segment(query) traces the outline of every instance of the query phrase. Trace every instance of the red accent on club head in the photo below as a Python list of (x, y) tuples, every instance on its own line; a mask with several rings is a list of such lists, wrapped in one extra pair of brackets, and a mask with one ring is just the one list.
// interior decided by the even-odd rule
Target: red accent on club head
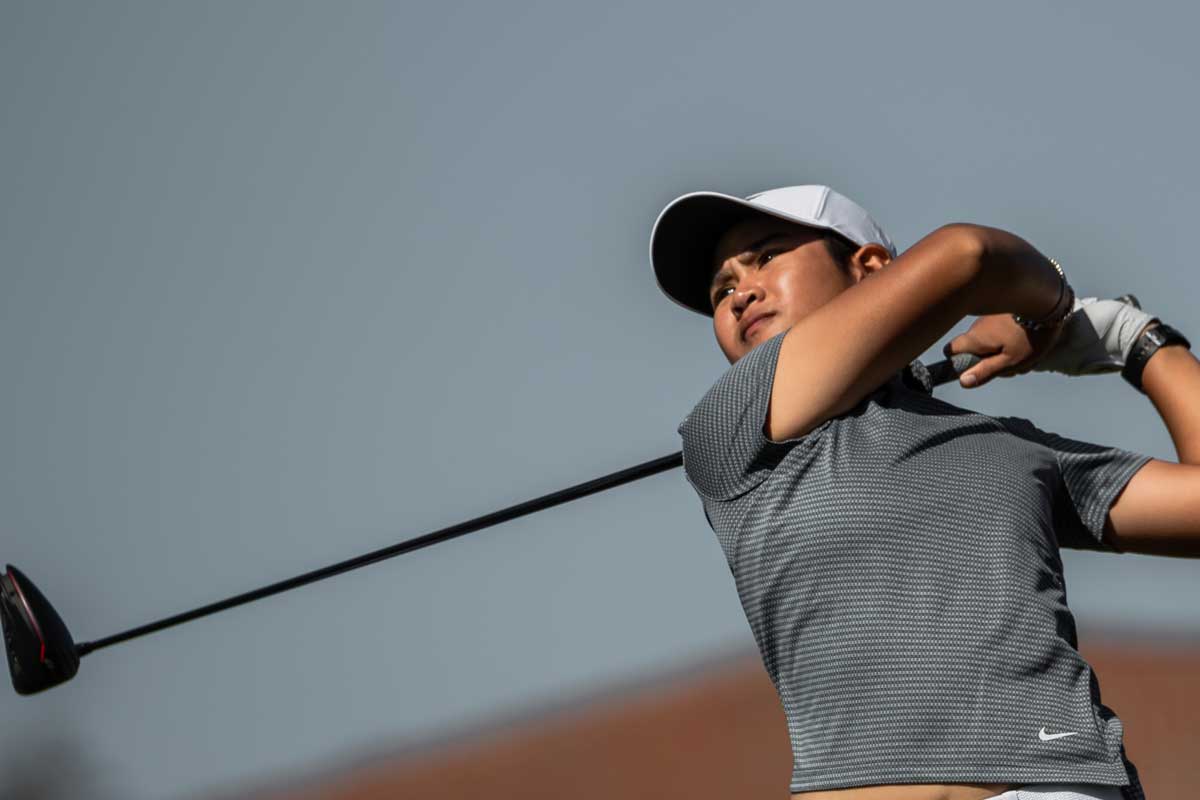
[(8, 572), (8, 576), (12, 584), (15, 588), (24, 608), (24, 612), (30, 626), (39, 638), (40, 646), (40, 653), (39, 658), (41, 663), (45, 663), (45, 658), (46, 646), (45, 639), (30, 606), (21, 589), (20, 584), (10, 569)]

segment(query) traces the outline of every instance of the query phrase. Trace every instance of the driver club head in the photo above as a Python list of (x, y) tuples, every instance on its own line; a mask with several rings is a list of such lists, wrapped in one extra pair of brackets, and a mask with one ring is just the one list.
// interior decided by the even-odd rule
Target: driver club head
[(75, 644), (66, 626), (52, 606), (32, 582), (13, 565), (7, 565), (4, 573), (0, 575), (0, 613), (7, 659), (14, 688), (20, 695), (31, 695), (72, 679), (78, 670), (79, 657)]

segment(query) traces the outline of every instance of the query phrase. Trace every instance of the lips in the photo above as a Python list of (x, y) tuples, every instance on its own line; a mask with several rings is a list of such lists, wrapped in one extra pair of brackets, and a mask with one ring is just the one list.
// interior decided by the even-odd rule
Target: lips
[(742, 334), (743, 338), (748, 338), (750, 334), (762, 327), (761, 323), (763, 323), (770, 318), (774, 316), (774, 312), (768, 312), (751, 318), (748, 323), (743, 329)]

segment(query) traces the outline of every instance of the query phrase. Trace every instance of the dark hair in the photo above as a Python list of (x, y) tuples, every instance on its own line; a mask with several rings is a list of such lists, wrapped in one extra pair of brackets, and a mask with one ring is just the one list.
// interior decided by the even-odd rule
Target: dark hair
[(841, 235), (828, 230), (822, 237), (827, 251), (845, 275), (850, 275), (850, 260), (852, 255), (861, 247)]

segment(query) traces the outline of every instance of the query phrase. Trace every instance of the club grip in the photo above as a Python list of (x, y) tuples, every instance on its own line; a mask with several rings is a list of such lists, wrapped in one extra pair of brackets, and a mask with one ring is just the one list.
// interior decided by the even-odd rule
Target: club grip
[(980, 357), (974, 354), (966, 353), (954, 354), (950, 359), (948, 359), (933, 363), (928, 367), (931, 379), (934, 386), (956, 381), (961, 374), (982, 361)]

